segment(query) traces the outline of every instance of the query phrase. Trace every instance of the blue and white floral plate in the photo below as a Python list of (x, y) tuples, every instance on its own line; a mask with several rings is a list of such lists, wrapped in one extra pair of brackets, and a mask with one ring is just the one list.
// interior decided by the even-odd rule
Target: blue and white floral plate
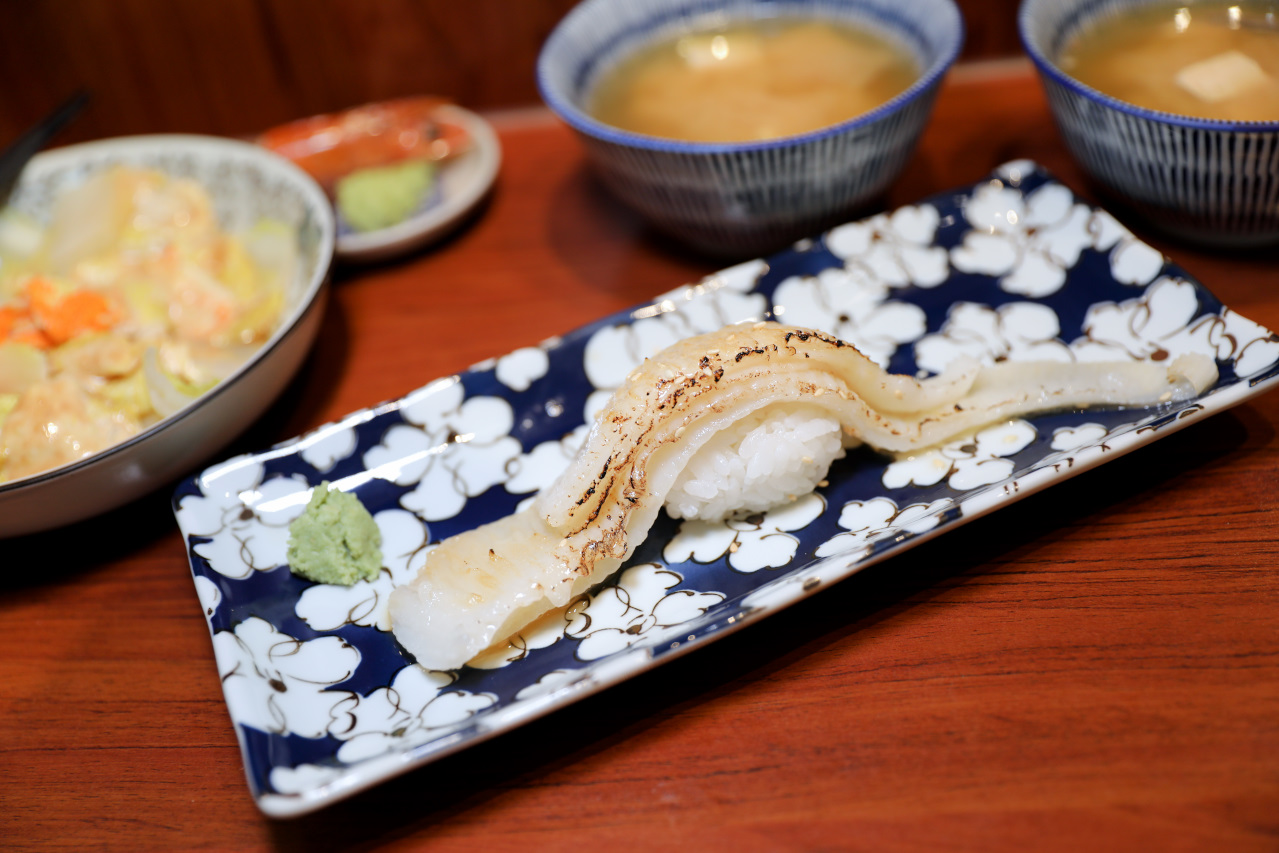
[[(766, 616), (870, 564), (1262, 392), (1279, 383), (1279, 337), (1221, 305), (1209, 292), (1104, 212), (1081, 202), (1032, 163), (1016, 162), (969, 189), (840, 227), (769, 259), (742, 264), (635, 309), (475, 367), (261, 453), (229, 459), (181, 485), (174, 499), (230, 712), (240, 738), (250, 787), (266, 814), (300, 815), (531, 720)], [(577, 448), (590, 416), (643, 358), (680, 338), (772, 312), (780, 321), (835, 332), (895, 372), (936, 372), (960, 352), (986, 359), (1166, 359), (1191, 350), (1216, 357), (1221, 380), (1198, 401), (1156, 409), (1066, 412), (996, 424), (964, 439), (896, 461), (861, 449), (834, 465), (828, 486), (783, 508), (713, 524), (662, 519), (619, 576), (458, 672), (425, 671), (405, 657), (389, 632), (385, 601), (394, 585), (411, 579), (432, 542), (509, 513), (552, 480)], [(292, 576), (285, 564), (287, 526), (323, 479), (356, 493), (374, 515), (384, 537), (384, 568), (379, 579), (348, 588), (312, 584)]]

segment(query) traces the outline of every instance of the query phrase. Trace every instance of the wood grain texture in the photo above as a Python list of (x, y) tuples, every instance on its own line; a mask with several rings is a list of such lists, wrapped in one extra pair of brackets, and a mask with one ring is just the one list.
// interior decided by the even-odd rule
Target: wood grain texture
[[(3, 544), (0, 621), (6, 628), (0, 681), (0, 848), (51, 850), (539, 850), (543, 849), (872, 850), (1276, 850), (1279, 835), (1279, 394), (1269, 394), (907, 552), (737, 634), (560, 712), (304, 819), (275, 823), (251, 803), (203, 621), (165, 492), (70, 530)], [(395, 264), (339, 271), (320, 345), (278, 404), (227, 453), (255, 449), (690, 281), (718, 266), (662, 244), (597, 188), (570, 133), (539, 111), (494, 115), (507, 155), (493, 200), (449, 242)], [(1080, 192), (1092, 193), (1061, 147), (1027, 64), (965, 67), (950, 78), (910, 170), (889, 193), (892, 205), (977, 179), (1004, 159), (1034, 156)], [(1245, 316), (1279, 329), (1276, 254), (1217, 254), (1172, 244), (1143, 232)]]

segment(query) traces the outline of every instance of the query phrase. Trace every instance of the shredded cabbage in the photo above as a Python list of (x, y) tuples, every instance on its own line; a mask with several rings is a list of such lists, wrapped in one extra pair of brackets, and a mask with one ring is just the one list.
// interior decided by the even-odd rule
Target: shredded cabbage
[[(265, 221), (242, 233), (228, 233), (219, 226), (209, 194), (199, 183), (148, 170), (117, 166), (92, 176), (56, 200), (50, 222), (43, 226), (11, 210), (0, 212), (0, 469), (0, 480), (22, 477), (75, 460), (180, 411), (251, 358), (277, 328), (298, 268), (296, 232), (281, 222)], [(54, 423), (59, 429), (45, 430), (41, 423)]]

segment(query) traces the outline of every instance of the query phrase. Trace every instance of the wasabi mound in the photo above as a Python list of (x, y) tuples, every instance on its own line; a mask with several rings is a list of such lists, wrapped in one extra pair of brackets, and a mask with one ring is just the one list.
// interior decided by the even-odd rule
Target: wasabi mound
[(291, 523), (287, 554), (290, 570), (295, 574), (316, 582), (349, 586), (360, 580), (375, 580), (381, 569), (381, 534), (373, 518), (356, 496), (333, 488), (325, 481), (315, 488), (304, 512)]

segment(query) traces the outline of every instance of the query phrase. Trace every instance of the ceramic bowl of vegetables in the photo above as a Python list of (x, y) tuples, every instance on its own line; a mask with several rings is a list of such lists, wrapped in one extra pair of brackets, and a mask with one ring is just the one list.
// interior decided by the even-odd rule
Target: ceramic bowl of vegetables
[(209, 137), (166, 135), (103, 140), (48, 151), (33, 158), (0, 216), (0, 537), (11, 537), (65, 525), (117, 507), (172, 481), (226, 445), (271, 405), (300, 366), (319, 330), (335, 237), (333, 211), (317, 182), (285, 159), (248, 143)]
[(1018, 16), (1021, 39), (1043, 82), (1054, 118), (1070, 152), (1105, 191), (1148, 222), (1173, 236), (1206, 245), (1245, 247), (1279, 243), (1279, 22), (1272, 4), (1189, 3), (1160, 0), (1024, 0)]

